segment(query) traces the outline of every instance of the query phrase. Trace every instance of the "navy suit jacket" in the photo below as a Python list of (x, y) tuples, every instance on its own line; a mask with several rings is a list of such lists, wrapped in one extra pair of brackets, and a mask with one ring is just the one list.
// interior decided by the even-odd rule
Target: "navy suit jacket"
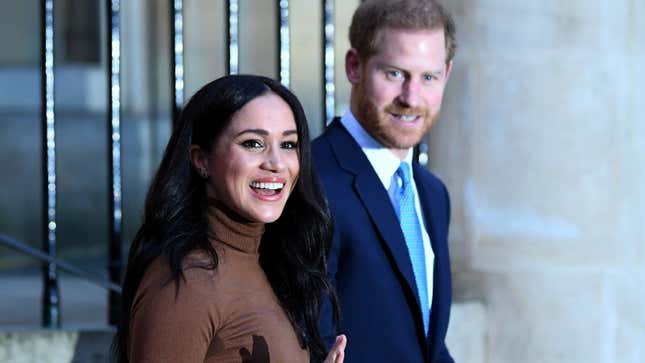
[[(450, 210), (448, 194), (443, 183), (417, 163), (413, 164), (414, 177), (435, 257), (433, 293), (429, 326), (429, 335), (425, 337), (414, 276), (405, 241), (397, 217), (386, 190), (360, 147), (337, 118), (332, 122), (324, 133), (313, 142), (314, 163), (326, 193), (335, 222), (334, 235), (328, 257), (328, 272), (337, 290), (341, 310), (340, 331), (348, 336), (346, 361), (351, 363), (370, 362), (422, 362), (443, 363), (454, 362), (444, 345), (451, 304), (451, 280), (447, 240)], [(326, 301), (321, 310), (321, 330), (329, 345), (338, 332), (332, 321), (330, 304)]]

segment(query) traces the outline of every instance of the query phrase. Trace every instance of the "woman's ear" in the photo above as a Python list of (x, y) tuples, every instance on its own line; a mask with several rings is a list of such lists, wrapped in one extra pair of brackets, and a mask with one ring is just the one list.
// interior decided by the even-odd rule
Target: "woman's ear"
[(208, 162), (208, 157), (201, 148), (197, 145), (192, 144), (190, 148), (190, 156), (191, 162), (193, 167), (201, 177), (205, 179), (209, 177)]

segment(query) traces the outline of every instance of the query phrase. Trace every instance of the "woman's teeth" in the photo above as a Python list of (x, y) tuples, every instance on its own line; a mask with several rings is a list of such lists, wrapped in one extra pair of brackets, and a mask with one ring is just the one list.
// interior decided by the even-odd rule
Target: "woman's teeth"
[(278, 190), (284, 188), (285, 183), (269, 183), (253, 182), (249, 185), (253, 188), (257, 189), (261, 189)]

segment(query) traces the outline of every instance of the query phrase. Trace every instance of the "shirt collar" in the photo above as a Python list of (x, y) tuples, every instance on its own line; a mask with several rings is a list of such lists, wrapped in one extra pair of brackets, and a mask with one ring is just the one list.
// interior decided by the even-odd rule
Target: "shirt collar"
[[(349, 108), (341, 118), (340, 121), (364, 152), (369, 161), (386, 190), (389, 190), (395, 173), (402, 161), (395, 155), (369, 134), (356, 119)], [(412, 170), (413, 149), (411, 147), (403, 161), (407, 162)]]

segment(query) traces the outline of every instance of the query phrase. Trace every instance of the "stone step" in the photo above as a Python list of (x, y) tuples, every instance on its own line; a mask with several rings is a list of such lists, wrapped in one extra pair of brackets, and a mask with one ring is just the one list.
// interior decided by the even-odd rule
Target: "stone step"
[(114, 330), (88, 331), (59, 330), (55, 331), (42, 330), (36, 331), (9, 332), (0, 333), (0, 362), (13, 363), (31, 363), (35, 362), (52, 363), (100, 363), (109, 362), (109, 349), (113, 336)]
[[(109, 349), (114, 331), (107, 328), (103, 330), (72, 330), (68, 329), (53, 331), (44, 330), (5, 332), (0, 334), (0, 362), (15, 363), (30, 363), (34, 362), (53, 363), (98, 363), (109, 362)], [(481, 302), (459, 302), (452, 305), (451, 321), (447, 337), (447, 345), (455, 361), (461, 363), (486, 363), (485, 338), (485, 326), (486, 322), (485, 309)]]

